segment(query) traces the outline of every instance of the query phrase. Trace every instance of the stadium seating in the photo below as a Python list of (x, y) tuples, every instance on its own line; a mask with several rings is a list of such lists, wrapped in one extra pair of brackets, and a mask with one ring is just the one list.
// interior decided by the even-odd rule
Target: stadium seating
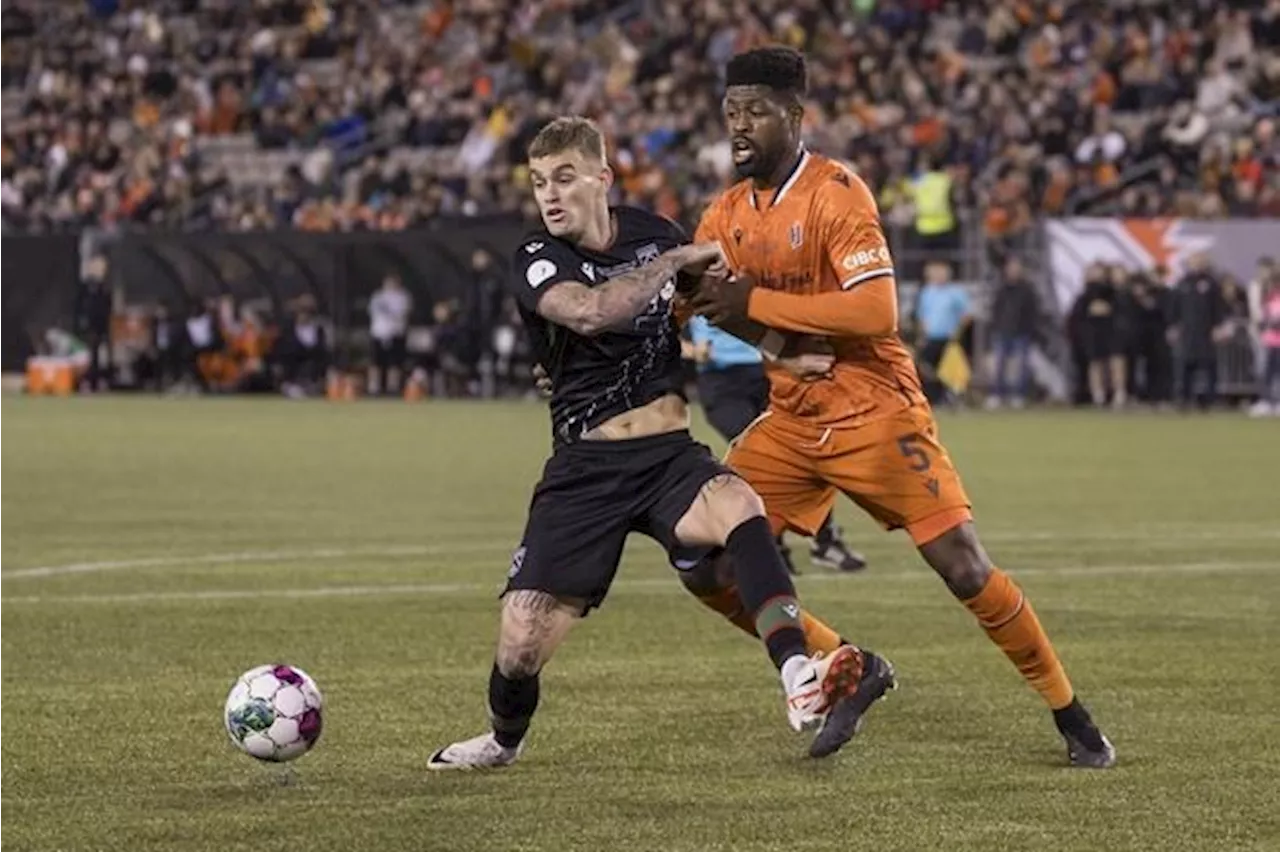
[(3, 214), (6, 231), (43, 231), (118, 224), (198, 228), (400, 229), (439, 215), (519, 211), (525, 204), (519, 154), (537, 126), (556, 110), (596, 115), (611, 136), (622, 198), (688, 220), (728, 176), (729, 160), (717, 119), (718, 69), (735, 50), (767, 42), (791, 43), (812, 57), (808, 136), (816, 147), (854, 162), (881, 192), (885, 217), (909, 216), (908, 194), (894, 191), (928, 162), (953, 172), (959, 206), (981, 211), (989, 231), (1002, 237), (1041, 213), (1226, 216), (1280, 215), (1280, 56), (1257, 47), (1280, 42), (1278, 4), (1180, 4), (1172, 17), (1143, 5), (1034, 2), (739, 2), (469, 0), (465, 3), (388, 0), (160, 0), (46, 4), (26, 0), (6, 4), (3, 14)]

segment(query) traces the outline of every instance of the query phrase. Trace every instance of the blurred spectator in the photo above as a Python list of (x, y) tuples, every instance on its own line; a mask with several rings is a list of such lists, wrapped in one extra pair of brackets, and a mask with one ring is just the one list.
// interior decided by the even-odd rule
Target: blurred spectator
[(162, 304), (155, 307), (151, 314), (149, 345), (138, 358), (135, 367), (138, 373), (140, 386), (159, 392), (164, 392), (178, 386), (184, 376), (185, 324), (176, 321), (170, 316), (167, 306)]
[(404, 287), (398, 275), (392, 274), (385, 277), (381, 286), (373, 295), (369, 304), (370, 334), (373, 350), (373, 363), (369, 370), (368, 391), (371, 396), (399, 393), (407, 355), (406, 344), (408, 328), (413, 306), (412, 297)]
[(219, 330), (225, 344), (224, 348), (205, 360), (201, 366), (213, 390), (225, 392), (268, 392), (274, 390), (274, 383), (268, 368), (267, 359), (276, 344), (277, 334), (253, 304), (240, 305), (238, 313), (233, 299), (226, 295), (219, 306)]
[(1230, 327), (1223, 331), (1234, 337), (1238, 332), (1247, 341), (1249, 336), (1250, 318), (1250, 308), (1247, 291), (1233, 275), (1226, 274), (1221, 277), (1221, 285), (1224, 309), (1224, 322)]
[(463, 318), (468, 343), (467, 360), (468, 369), (481, 383), (480, 395), (488, 399), (495, 395), (493, 341), (500, 314), (504, 292), (504, 277), (490, 253), (484, 249), (478, 249), (473, 252), (471, 260), (473, 279), (472, 287), (467, 291), (466, 302), (463, 308)]
[(77, 296), (75, 330), (89, 350), (89, 364), (84, 379), (86, 389), (91, 392), (109, 389), (111, 382), (111, 350), (110, 329), (113, 305), (113, 297), (107, 282), (108, 264), (105, 256), (95, 255), (87, 261), (80, 289)]
[(1110, 268), (1110, 280), (1114, 295), (1114, 313), (1112, 325), (1113, 342), (1110, 369), (1110, 379), (1111, 401), (1114, 408), (1124, 408), (1129, 402), (1130, 386), (1129, 382), (1136, 343), (1138, 316), (1138, 307), (1132, 292), (1132, 274), (1119, 263)]
[(1016, 258), (1011, 258), (1005, 262), (1002, 279), (994, 297), (990, 323), (991, 347), (994, 358), (994, 373), (993, 394), (988, 397), (987, 405), (992, 409), (1008, 403), (1019, 409), (1024, 406), (1028, 398), (1030, 387), (1030, 352), (1039, 315), (1039, 302), (1032, 283), (1027, 279), (1021, 261)]
[(469, 336), (463, 323), (460, 308), (455, 300), (438, 302), (434, 307), (432, 315), (434, 320), (432, 355), (428, 369), (433, 396), (445, 398), (455, 398), (470, 395), (469, 384), (471, 373), (467, 360), (470, 349)]
[(1209, 408), (1217, 399), (1217, 344), (1224, 336), (1227, 309), (1220, 281), (1210, 268), (1207, 255), (1198, 253), (1189, 260), (1188, 270), (1175, 286), (1172, 296), (1169, 333), (1178, 366), (1179, 397), (1184, 407), (1196, 401), (1202, 408)]
[(931, 401), (941, 402), (947, 398), (947, 392), (936, 374), (948, 344), (959, 338), (971, 316), (970, 300), (965, 286), (953, 280), (951, 267), (944, 262), (934, 261), (925, 267), (925, 283), (918, 294), (914, 312), (919, 350), (918, 357), (925, 375), (925, 390)]
[(315, 299), (309, 295), (297, 299), (292, 308), (292, 315), (286, 323), (273, 353), (282, 367), (282, 392), (293, 399), (320, 394), (329, 367), (329, 342), (326, 322), (317, 314)]
[(1274, 275), (1267, 280), (1260, 302), (1260, 335), (1264, 356), (1260, 398), (1250, 411), (1255, 416), (1280, 416), (1280, 281)]
[(85, 343), (72, 333), (58, 327), (52, 327), (45, 332), (44, 339), (43, 355), (54, 358), (63, 359), (74, 368), (77, 374), (82, 374), (89, 368), (91, 356)]
[(1119, 296), (1110, 270), (1105, 264), (1094, 264), (1087, 271), (1083, 290), (1077, 301), (1080, 324), (1080, 346), (1086, 366), (1089, 398), (1094, 406), (1104, 406), (1110, 397), (1117, 405), (1123, 405), (1125, 398), (1124, 358), (1118, 349), (1117, 318), (1117, 304)]
[(1257, 346), (1261, 348), (1261, 335), (1265, 321), (1264, 301), (1269, 284), (1280, 279), (1280, 268), (1272, 256), (1264, 256), (1258, 259), (1256, 274), (1249, 282), (1246, 289), (1246, 295), (1249, 306), (1249, 315), (1255, 320), (1255, 326), (1251, 329)]
[[(526, 204), (520, 160), (525, 143), (552, 112), (571, 111), (598, 117), (608, 134), (619, 179), (615, 198), (689, 220), (731, 173), (717, 114), (721, 68), (732, 52), (767, 42), (796, 45), (811, 58), (805, 132), (814, 148), (855, 162), (879, 190), (914, 174), (923, 197), (898, 196), (885, 206), (886, 218), (910, 217), (931, 244), (948, 231), (942, 176), (953, 181), (950, 211), (994, 205), (1003, 211), (1111, 213), (1135, 206), (1147, 215), (1275, 215), (1280, 212), (1280, 173), (1274, 127), (1280, 84), (1275, 3), (1222, 4), (936, 3), (735, 2), (608, 4), (593, 0), (490, 0), (424, 4), (402, 0), (203, 2), (159, 0), (145, 4), (40, 3), (40, 15), (5, 30), (2, 216), (6, 228), (35, 231), (90, 226), (358, 229), (413, 227), (438, 216), (520, 211)], [(383, 180), (351, 179), (376, 158)], [(254, 151), (283, 155), (285, 160), (254, 160)]]
[(520, 318), (516, 302), (511, 297), (504, 297), (499, 318), (493, 332), (492, 345), (494, 356), (494, 376), (498, 395), (505, 396), (525, 387), (529, 384), (526, 379), (532, 367), (532, 357), (530, 344), (525, 327)]
[[(1247, 286), (1247, 297), (1249, 305), (1249, 314), (1252, 320), (1250, 331), (1252, 343), (1256, 354), (1256, 372), (1259, 377), (1265, 377), (1269, 368), (1268, 349), (1265, 340), (1269, 326), (1267, 299), (1270, 287), (1274, 284), (1280, 284), (1280, 267), (1272, 256), (1264, 256), (1258, 260), (1257, 271)], [(1277, 20), (1280, 24), (1280, 2), (1277, 2)], [(1268, 388), (1264, 385), (1261, 396), (1265, 399)]]
[(185, 370), (187, 378), (201, 390), (210, 390), (201, 364), (223, 349), (221, 334), (219, 334), (215, 300), (207, 300), (203, 305), (193, 304), (185, 324), (187, 347), (185, 351)]
[(916, 246), (925, 258), (937, 257), (948, 262), (954, 260), (951, 256), (959, 247), (958, 222), (955, 211), (955, 190), (951, 174), (945, 169), (934, 165), (931, 154), (922, 154), (919, 172), (909, 183), (909, 196), (915, 212), (914, 229), (917, 240)]
[(1171, 294), (1169, 288), (1152, 274), (1138, 273), (1131, 279), (1132, 318), (1129, 372), (1130, 384), (1136, 397), (1146, 403), (1158, 406), (1171, 402), (1173, 374), (1172, 357), (1167, 336)]

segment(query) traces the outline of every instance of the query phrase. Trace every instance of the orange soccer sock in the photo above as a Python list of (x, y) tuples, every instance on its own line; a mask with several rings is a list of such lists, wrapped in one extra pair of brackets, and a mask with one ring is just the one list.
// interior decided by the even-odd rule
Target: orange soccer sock
[(998, 568), (993, 567), (987, 583), (978, 594), (963, 601), (992, 640), (1014, 664), (1032, 688), (1040, 694), (1052, 709), (1061, 709), (1070, 704), (1073, 698), (1073, 690), (1054, 648), (1038, 619), (1030, 603), (1016, 583)]
[(811, 655), (817, 652), (821, 652), (825, 655), (833, 652), (845, 643), (837, 632), (824, 622), (803, 609), (800, 616), (806, 644), (806, 651)]
[(744, 632), (752, 636), (756, 636), (755, 621), (753, 615), (747, 612), (743, 605), (737, 588), (733, 585), (714, 589), (709, 591), (697, 593), (697, 598), (702, 604), (719, 613)]
[[(719, 613), (744, 632), (756, 637), (755, 621), (753, 617), (745, 611), (736, 586), (727, 586), (696, 595), (702, 604)], [(824, 653), (831, 653), (844, 643), (837, 632), (822, 621), (802, 609), (800, 617), (806, 644), (806, 651), (810, 654), (820, 651)]]

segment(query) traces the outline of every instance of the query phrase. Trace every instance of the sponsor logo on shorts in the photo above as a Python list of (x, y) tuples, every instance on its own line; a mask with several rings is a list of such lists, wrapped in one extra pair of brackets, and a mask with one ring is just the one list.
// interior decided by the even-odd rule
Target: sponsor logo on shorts
[(792, 603), (790, 604), (783, 604), (782, 609), (787, 616), (791, 618), (798, 618), (799, 614), (799, 608), (797, 604)]
[(514, 578), (522, 568), (526, 554), (527, 548), (522, 546), (516, 549), (513, 554), (511, 564), (508, 573), (508, 578)]

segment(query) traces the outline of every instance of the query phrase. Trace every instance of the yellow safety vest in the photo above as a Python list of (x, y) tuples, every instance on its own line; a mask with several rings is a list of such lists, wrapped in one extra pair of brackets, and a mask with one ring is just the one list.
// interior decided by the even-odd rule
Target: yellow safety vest
[(950, 195), (952, 180), (945, 171), (931, 171), (920, 177), (914, 184), (913, 194), (916, 210), (915, 226), (918, 233), (928, 236), (945, 233), (955, 228), (955, 217), (951, 205)]

